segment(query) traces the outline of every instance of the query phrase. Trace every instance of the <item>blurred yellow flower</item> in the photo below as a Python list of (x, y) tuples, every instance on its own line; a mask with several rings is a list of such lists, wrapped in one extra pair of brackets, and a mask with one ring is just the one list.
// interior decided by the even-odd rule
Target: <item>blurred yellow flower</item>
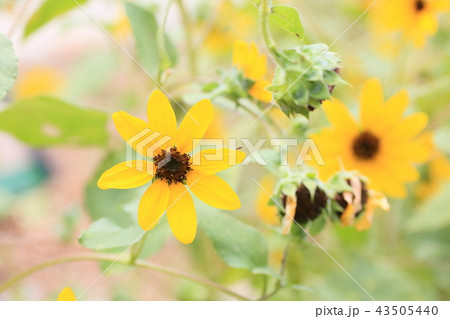
[(393, 197), (402, 197), (406, 196), (405, 183), (414, 181), (419, 178), (418, 170), (414, 167), (414, 163), (422, 163), (428, 159), (430, 154), (429, 135), (424, 135), (417, 137), (427, 124), (428, 119), (425, 113), (419, 112), (403, 117), (409, 102), (407, 90), (402, 90), (384, 102), (381, 84), (377, 79), (370, 79), (363, 86), (360, 101), (360, 118), (361, 124), (357, 123), (344, 104), (337, 100), (323, 102), (323, 108), (332, 127), (325, 128), (319, 133), (311, 135), (320, 151), (326, 164), (317, 168), (324, 180), (342, 168), (349, 170), (357, 170), (361, 174), (369, 178), (369, 187)]
[(23, 74), (19, 76), (16, 82), (14, 90), (14, 95), (16, 99), (28, 98), (44, 94), (56, 94), (60, 93), (63, 87), (64, 79), (62, 75), (52, 68), (46, 67), (34, 67)]
[(155, 226), (162, 215), (166, 212), (169, 224), (176, 238), (181, 242), (187, 244), (193, 241), (196, 234), (197, 222), (194, 204), (191, 196), (186, 186), (201, 200), (214, 207), (229, 210), (234, 210), (239, 208), (241, 204), (238, 196), (225, 181), (215, 174), (243, 161), (246, 156), (243, 152), (230, 149), (205, 149), (193, 155), (193, 161), (189, 154), (200, 141), (208, 127), (213, 117), (213, 110), (210, 100), (201, 100), (191, 108), (178, 129), (175, 114), (170, 103), (164, 94), (158, 90), (154, 90), (150, 96), (147, 109), (148, 123), (123, 112), (117, 112), (113, 114), (113, 121), (120, 135), (139, 153), (145, 156), (153, 156), (153, 162), (142, 160), (135, 160), (120, 163), (103, 173), (97, 183), (98, 187), (102, 189), (126, 189), (139, 187), (155, 179), (142, 196), (138, 210), (138, 223), (144, 231), (150, 230)]
[(444, 12), (450, 10), (450, 0), (380, 0), (369, 12), (371, 16), (371, 20), (374, 31), (378, 34), (382, 36), (387, 33), (400, 31), (406, 41), (412, 41), (416, 47), (423, 47), (427, 37), (435, 34), (438, 29), (438, 13)]
[(280, 217), (276, 206), (269, 206), (268, 203), (271, 197), (265, 191), (272, 191), (275, 186), (275, 181), (271, 176), (267, 175), (260, 180), (261, 187), (258, 190), (256, 202), (256, 210), (260, 218), (265, 222), (271, 225), (276, 226), (280, 224)]
[(233, 53), (233, 64), (238, 70), (243, 72), (244, 77), (253, 81), (254, 83), (248, 92), (252, 96), (257, 99), (264, 102), (271, 102), (272, 98), (272, 94), (264, 89), (271, 83), (263, 78), (267, 71), (267, 58), (264, 54), (260, 54), (257, 46), (254, 42), (248, 43), (237, 39), (234, 44)]
[(450, 162), (446, 155), (436, 150), (433, 155), (432, 158), (428, 164), (427, 169), (426, 177), (418, 184), (415, 190), (416, 196), (421, 200), (425, 199), (438, 191), (444, 182), (450, 180)]
[[(230, 1), (222, 1), (217, 10), (218, 14), (214, 22), (214, 23), (206, 37), (204, 43), (205, 47), (212, 53), (228, 53), (231, 48), (232, 48), (234, 40), (239, 37), (244, 38), (251, 36), (253, 26), (255, 26), (257, 22), (254, 17), (248, 13), (254, 10), (247, 11), (240, 8), (235, 8)], [(201, 26), (203, 30), (205, 26)], [(234, 23), (230, 23), (231, 20)]]
[(57, 298), (57, 301), (76, 301), (77, 299), (73, 291), (70, 287), (65, 287), (60, 293)]

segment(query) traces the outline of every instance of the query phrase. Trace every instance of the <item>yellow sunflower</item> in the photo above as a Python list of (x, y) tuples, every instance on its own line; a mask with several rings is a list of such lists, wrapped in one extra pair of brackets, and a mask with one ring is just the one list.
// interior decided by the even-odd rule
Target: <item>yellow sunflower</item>
[(414, 164), (426, 161), (430, 153), (428, 142), (430, 136), (425, 134), (419, 137), (419, 133), (425, 128), (428, 119), (426, 114), (419, 112), (413, 113), (405, 117), (402, 116), (409, 104), (407, 90), (402, 90), (386, 101), (383, 98), (383, 92), (380, 82), (376, 79), (370, 79), (363, 86), (360, 101), (360, 124), (355, 120), (344, 104), (337, 100), (323, 102), (323, 108), (332, 127), (323, 129), (320, 133), (311, 135), (323, 157), (326, 164), (317, 168), (324, 179), (343, 168), (347, 170), (357, 170), (361, 174), (369, 178), (369, 185), (371, 189), (378, 190), (389, 196), (396, 197), (403, 197), (407, 194), (403, 184), (419, 179), (419, 174)]
[(272, 94), (264, 88), (271, 84), (271, 83), (263, 78), (267, 71), (267, 58), (264, 54), (260, 54), (257, 46), (254, 42), (248, 43), (237, 39), (234, 44), (233, 53), (233, 64), (238, 70), (243, 72), (244, 78), (249, 79), (254, 82), (248, 91), (250, 95), (258, 100), (265, 102), (272, 102)]
[(60, 293), (57, 298), (57, 301), (76, 301), (77, 299), (73, 291), (70, 287), (65, 287)]
[(382, 35), (388, 32), (393, 32), (400, 31), (406, 40), (413, 42), (416, 47), (422, 47), (425, 43), (427, 37), (435, 34), (438, 29), (438, 13), (444, 12), (450, 10), (450, 0), (380, 0), (370, 11), (372, 18), (372, 23), (376, 32)]
[(175, 115), (170, 103), (164, 94), (155, 89), (150, 96), (147, 109), (148, 122), (132, 116), (124, 112), (115, 112), (112, 117), (117, 130), (124, 140), (132, 146), (136, 151), (151, 160), (134, 160), (120, 163), (103, 173), (97, 183), (98, 187), (102, 189), (125, 189), (138, 187), (154, 180), (142, 196), (138, 210), (138, 223), (144, 231), (150, 230), (155, 226), (162, 215), (166, 212), (169, 224), (176, 238), (183, 243), (188, 244), (195, 239), (197, 223), (195, 208), (192, 198), (188, 190), (192, 191), (199, 199), (214, 207), (229, 210), (234, 210), (240, 208), (240, 201), (237, 195), (226, 182), (215, 174), (243, 161), (246, 156), (243, 152), (226, 148), (218, 149), (206, 149), (199, 152), (192, 157), (188, 154), (197, 146), (208, 127), (213, 117), (213, 110), (210, 100), (201, 100), (191, 108), (181, 123), (178, 129)]
[(19, 76), (14, 88), (14, 94), (17, 99), (28, 98), (43, 94), (57, 94), (61, 92), (63, 88), (64, 84), (64, 79), (62, 75), (56, 70), (52, 68), (46, 67), (34, 67), (23, 74)]

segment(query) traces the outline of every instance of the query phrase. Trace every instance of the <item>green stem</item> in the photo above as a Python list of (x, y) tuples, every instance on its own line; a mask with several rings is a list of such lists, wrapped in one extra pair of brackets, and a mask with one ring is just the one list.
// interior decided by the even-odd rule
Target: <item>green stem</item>
[[(1, 293), (20, 281), (33, 274), (46, 268), (66, 263), (84, 261), (101, 261), (114, 262), (125, 265), (129, 265), (129, 260), (121, 260), (114, 256), (98, 255), (73, 255), (75, 256), (70, 256), (58, 258), (36, 265), (8, 280), (0, 285), (0, 293)], [(210, 288), (217, 290), (238, 300), (252, 300), (248, 298), (230, 290), (227, 288), (217, 283), (192, 275), (183, 273), (177, 270), (171, 269), (145, 261), (135, 259), (134, 266), (155, 271), (178, 278), (191, 281)]]
[(162, 23), (161, 24), (157, 31), (157, 44), (159, 56), (159, 62), (158, 83), (166, 79), (163, 79), (164, 71), (169, 68), (171, 64), (169, 56), (166, 48), (165, 31), (165, 27), (170, 9), (170, 8), (174, 0), (169, 0), (167, 4)]
[(147, 236), (148, 232), (145, 232), (143, 236), (141, 237), (139, 241), (134, 244), (131, 248), (130, 260), (129, 262), (130, 264), (134, 264), (137, 259), (138, 259), (141, 252), (145, 244), (145, 240)]
[(270, 34), (268, 18), (270, 14), (270, 0), (262, 0), (260, 6), (260, 15), (259, 19), (260, 23), (260, 27), (264, 43), (267, 49), (271, 55), (278, 64), (282, 64), (282, 53), (277, 50), (275, 43), (273, 39)]
[(185, 33), (186, 43), (186, 47), (188, 56), (188, 60), (191, 76), (196, 76), (197, 72), (197, 64), (195, 51), (193, 43), (193, 35), (191, 22), (187, 11), (184, 5), (182, 0), (176, 0), (179, 8), (184, 29)]

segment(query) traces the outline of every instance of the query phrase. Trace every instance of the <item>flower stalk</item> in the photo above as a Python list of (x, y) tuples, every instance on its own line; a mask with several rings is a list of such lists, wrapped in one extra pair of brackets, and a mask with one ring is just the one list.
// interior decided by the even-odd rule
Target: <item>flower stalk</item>
[(278, 64), (281, 64), (282, 60), (282, 53), (277, 49), (274, 41), (270, 34), (269, 24), (268, 20), (270, 13), (270, 4), (271, 0), (262, 0), (260, 4), (260, 9), (259, 11), (260, 15), (259, 17), (260, 27), (264, 43), (267, 49), (271, 55)]

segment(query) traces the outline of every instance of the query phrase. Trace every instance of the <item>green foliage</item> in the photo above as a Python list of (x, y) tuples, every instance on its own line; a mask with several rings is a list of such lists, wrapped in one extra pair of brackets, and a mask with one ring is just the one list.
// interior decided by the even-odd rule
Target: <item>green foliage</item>
[(448, 203), (448, 199), (450, 196), (450, 183), (446, 183), (438, 192), (421, 206), (417, 210), (413, 216), (409, 220), (406, 225), (408, 231), (412, 233), (427, 232), (432, 232), (445, 229), (450, 226), (450, 213)]
[(127, 2), (125, 4), (126, 13), (130, 21), (133, 31), (135, 39), (138, 57), (139, 61), (149, 74), (156, 77), (161, 71), (161, 54), (167, 53), (168, 57), (168, 65), (163, 65), (166, 67), (173, 67), (177, 61), (177, 55), (175, 47), (167, 36), (165, 34), (165, 49), (162, 53), (158, 51), (158, 25), (153, 13), (137, 5)]
[(271, 20), (285, 30), (289, 32), (298, 38), (302, 39), (304, 35), (304, 31), (302, 23), (297, 9), (291, 6), (285, 5), (275, 5), (271, 7), (270, 21)]
[(27, 23), (25, 27), (24, 36), (26, 38), (49, 22), (57, 16), (67, 12), (74, 8), (78, 7), (78, 5), (83, 5), (89, 0), (76, 0), (78, 1), (70, 0), (45, 0), (41, 5), (39, 9), (34, 13)]
[(13, 46), (10, 40), (6, 38), (3, 34), (0, 34), (0, 103), (11, 88), (17, 75), (17, 68), (18, 60), (15, 54)]
[(205, 212), (199, 211), (199, 222), (200, 226), (206, 234), (212, 241), (215, 249), (221, 258), (231, 267), (249, 269), (265, 268), (267, 266), (268, 252), (268, 246), (265, 238), (257, 229), (223, 213), (216, 213), (211, 211)]
[(76, 145), (80, 146), (99, 145), (105, 145), (108, 138), (106, 127), (107, 119), (107, 114), (97, 110), (79, 107), (54, 98), (42, 96), (32, 98), (18, 101), (9, 106), (7, 109), (0, 113), (0, 129), (12, 134), (17, 138), (31, 146), (36, 147), (46, 147), (60, 145)]
[(331, 98), (331, 92), (334, 86), (338, 84), (345, 83), (341, 78), (338, 73), (340, 65), (340, 60), (335, 53), (330, 52), (327, 45), (319, 43), (320, 44), (306, 45), (283, 51), (280, 64), (276, 68), (272, 85), (267, 88), (274, 96), (284, 113), (288, 116), (300, 114), (308, 118), (311, 110), (318, 108), (323, 100), (327, 100)]

